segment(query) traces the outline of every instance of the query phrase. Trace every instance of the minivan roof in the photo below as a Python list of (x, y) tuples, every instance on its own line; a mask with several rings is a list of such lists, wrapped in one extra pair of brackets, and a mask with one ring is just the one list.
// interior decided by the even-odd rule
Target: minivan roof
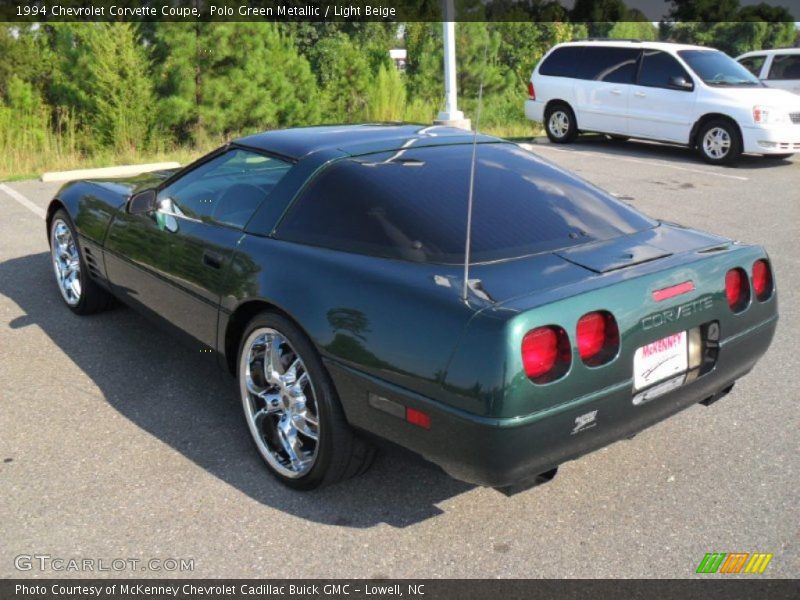
[(567, 45), (594, 46), (627, 47), (633, 47), (668, 51), (670, 50), (675, 51), (692, 49), (697, 50), (715, 50), (717, 49), (703, 46), (666, 42), (644, 41), (620, 39), (605, 39), (601, 40), (591, 39), (575, 40), (561, 44), (558, 46)]

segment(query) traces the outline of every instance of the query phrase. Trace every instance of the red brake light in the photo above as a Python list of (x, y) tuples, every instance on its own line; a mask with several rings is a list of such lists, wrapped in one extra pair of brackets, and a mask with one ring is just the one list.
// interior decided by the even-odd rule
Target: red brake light
[(579, 353), (583, 361), (590, 366), (598, 366), (608, 362), (616, 356), (619, 346), (619, 330), (615, 319), (612, 314), (606, 311), (595, 311), (585, 315), (578, 321), (576, 333)]
[(569, 366), (571, 359), (571, 354), (568, 336), (562, 328), (555, 326), (544, 326), (530, 331), (524, 336), (521, 349), (523, 365), (526, 375), (537, 383), (545, 383), (557, 379), (565, 373)]
[(535, 100), (536, 96), (535, 95), (535, 89), (532, 81), (528, 81), (528, 91), (529, 99), (534, 100)]
[(725, 290), (728, 303), (731, 309), (735, 312), (739, 312), (745, 308), (749, 300), (749, 288), (747, 276), (741, 268), (737, 268), (727, 271), (725, 279)]
[(694, 290), (695, 288), (692, 281), (688, 281), (665, 288), (653, 291), (652, 296), (655, 301), (658, 302), (672, 298)]
[(407, 422), (418, 426), (425, 429), (430, 429), (431, 425), (430, 416), (426, 413), (419, 410), (408, 407), (406, 409), (406, 420)]
[(766, 260), (760, 259), (755, 262), (752, 267), (752, 274), (753, 288), (757, 299), (760, 301), (766, 300), (771, 295), (772, 289), (772, 276), (770, 268)]

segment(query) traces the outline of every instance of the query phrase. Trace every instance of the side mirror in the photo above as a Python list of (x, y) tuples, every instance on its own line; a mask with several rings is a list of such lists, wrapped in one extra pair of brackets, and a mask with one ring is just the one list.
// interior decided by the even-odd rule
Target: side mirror
[(130, 214), (145, 214), (153, 212), (157, 209), (156, 200), (157, 195), (155, 189), (149, 189), (141, 192), (137, 193), (130, 197), (127, 209)]
[(685, 77), (679, 76), (674, 76), (669, 78), (669, 88), (685, 91), (692, 91), (694, 88), (693, 82), (687, 81)]

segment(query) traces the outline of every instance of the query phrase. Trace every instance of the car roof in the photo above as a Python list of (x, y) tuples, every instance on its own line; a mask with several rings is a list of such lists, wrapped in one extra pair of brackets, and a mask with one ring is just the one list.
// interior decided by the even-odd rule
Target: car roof
[(708, 50), (710, 51), (718, 49), (704, 46), (666, 42), (645, 41), (621, 39), (617, 40), (613, 39), (588, 39), (584, 40), (574, 40), (560, 45), (598, 46), (617, 47), (625, 47), (640, 48), (669, 51), (692, 50)]
[[(474, 134), (466, 130), (447, 126), (392, 123), (365, 123), (367, 124), (316, 126), (268, 131), (248, 136), (235, 140), (235, 144), (274, 153), (296, 160), (301, 159), (313, 153), (325, 150), (337, 150), (347, 154), (354, 155), (393, 150), (411, 146), (426, 146), (448, 144), (473, 143)], [(498, 142), (503, 140), (489, 136), (479, 135), (478, 142)]]
[(787, 55), (800, 54), (800, 48), (780, 48), (776, 49), (769, 49), (757, 50), (744, 53), (738, 56), (737, 59), (746, 57), (755, 56), (764, 56), (773, 54), (776, 55)]

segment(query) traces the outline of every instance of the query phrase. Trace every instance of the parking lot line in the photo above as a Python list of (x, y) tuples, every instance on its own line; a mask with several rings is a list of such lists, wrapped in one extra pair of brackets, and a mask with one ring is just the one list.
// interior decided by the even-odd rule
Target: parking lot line
[(662, 161), (653, 161), (620, 156), (616, 154), (611, 155), (587, 150), (569, 150), (542, 144), (523, 144), (522, 146), (531, 151), (542, 149), (565, 153), (572, 153), (589, 154), (603, 158), (667, 168), (700, 174), (742, 181), (749, 181), (748, 177), (718, 173), (711, 171), (699, 169), (695, 169), (669, 164)]
[(0, 191), (4, 192), (13, 199), (23, 206), (28, 209), (42, 219), (46, 217), (45, 211), (20, 193), (4, 184), (0, 184)]

